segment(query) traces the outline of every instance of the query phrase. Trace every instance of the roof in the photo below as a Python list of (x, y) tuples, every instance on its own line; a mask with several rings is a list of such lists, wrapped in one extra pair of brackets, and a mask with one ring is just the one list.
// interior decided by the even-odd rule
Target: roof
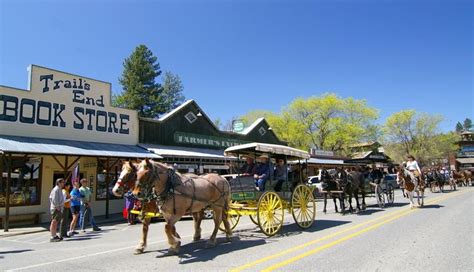
[(455, 160), (462, 164), (474, 164), (474, 157), (470, 157), (472, 158), (458, 158)]
[(363, 159), (370, 155), (373, 151), (368, 151), (366, 152), (356, 152), (352, 155), (351, 159)]
[(264, 120), (266, 120), (262, 117), (260, 118), (259, 118), (255, 121), (248, 127), (238, 134), (242, 134), (247, 135), (249, 133), (259, 124)]
[(76, 141), (40, 138), (30, 137), (16, 136), (0, 135), (0, 150), (4, 153), (21, 153), (40, 154), (63, 155), (86, 156), (100, 157), (143, 158), (152, 158), (159, 159), (161, 157), (135, 145), (127, 145), (103, 143)]
[(196, 158), (219, 159), (231, 159), (224, 156), (223, 151), (219, 150), (199, 148), (184, 147), (172, 146), (159, 145), (149, 144), (140, 144), (141, 147), (145, 148), (154, 153), (164, 157), (173, 157)]
[(253, 142), (255, 143), (251, 143), (230, 147), (225, 150), (224, 153), (227, 156), (231, 155), (232, 156), (239, 154), (242, 154), (255, 152), (266, 153), (289, 156), (298, 159), (298, 158), (305, 159), (309, 159), (310, 157), (309, 152), (290, 147), (281, 145), (261, 143)]
[(373, 141), (371, 142), (367, 142), (355, 144), (349, 145), (350, 148), (360, 147), (371, 146), (376, 144), (381, 145), (377, 142), (373, 142)]
[(170, 117), (181, 110), (181, 109), (185, 108), (188, 104), (191, 104), (194, 100), (191, 99), (186, 101), (179, 106), (165, 114), (158, 119), (159, 121), (163, 121)]

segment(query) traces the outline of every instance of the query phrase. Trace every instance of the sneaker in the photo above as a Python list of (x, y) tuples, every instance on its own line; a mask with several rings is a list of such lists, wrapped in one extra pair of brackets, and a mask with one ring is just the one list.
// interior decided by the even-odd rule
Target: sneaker
[(63, 239), (63, 237), (60, 237), (56, 236), (61, 242)]
[(97, 227), (93, 228), (93, 231), (101, 231), (101, 228)]
[(72, 234), (74, 235), (79, 234), (79, 232), (73, 231)]
[(85, 233), (87, 231), (84, 229), (82, 229), (82, 232)]
[(72, 231), (68, 231), (67, 234), (68, 237), (72, 237), (74, 235)]
[(61, 235), (60, 238), (69, 238), (71, 237), (67, 234), (65, 235)]
[(60, 237), (56, 236), (51, 238), (50, 237), (50, 242), (58, 242), (62, 240)]

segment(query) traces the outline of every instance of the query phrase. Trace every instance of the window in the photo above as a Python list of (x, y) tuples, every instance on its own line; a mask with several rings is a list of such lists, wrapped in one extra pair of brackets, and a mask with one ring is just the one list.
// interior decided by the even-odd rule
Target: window
[[(41, 172), (42, 162), (41, 158), (12, 157), (12, 167), (10, 185), (10, 206), (20, 206), (39, 205), (41, 197)], [(6, 203), (6, 186), (8, 174), (8, 164), (5, 160), (3, 163), (2, 183), (0, 183), (0, 207), (5, 207)]]
[(185, 116), (185, 117), (190, 124), (191, 124), (197, 120), (197, 116), (193, 113), (192, 112), (188, 112)]
[[(96, 200), (107, 200), (107, 189), (108, 191), (108, 195), (109, 199), (119, 199), (122, 197), (117, 197), (113, 195), (112, 190), (120, 174), (121, 170), (121, 163), (117, 166), (113, 167), (111, 171), (107, 172), (104, 167), (105, 163), (98, 163), (97, 171)], [(108, 189), (107, 187), (106, 178), (108, 175)]]
[(260, 127), (258, 131), (260, 134), (262, 136), (266, 134), (266, 130), (262, 127)]

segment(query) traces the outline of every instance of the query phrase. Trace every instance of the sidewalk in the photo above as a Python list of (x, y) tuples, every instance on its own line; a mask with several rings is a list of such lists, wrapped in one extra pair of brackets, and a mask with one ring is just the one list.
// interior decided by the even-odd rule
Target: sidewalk
[[(40, 232), (49, 231), (50, 221), (45, 223), (34, 225), (18, 226), (10, 227), (8, 232), (5, 232), (4, 229), (0, 229), (0, 239), (6, 237), (21, 235), (25, 234), (36, 233)], [(99, 227), (105, 225), (115, 223), (124, 223), (128, 222), (122, 217), (122, 213), (118, 213), (114, 214), (109, 214), (109, 218), (105, 218), (105, 215), (101, 216), (94, 216), (95, 221)]]

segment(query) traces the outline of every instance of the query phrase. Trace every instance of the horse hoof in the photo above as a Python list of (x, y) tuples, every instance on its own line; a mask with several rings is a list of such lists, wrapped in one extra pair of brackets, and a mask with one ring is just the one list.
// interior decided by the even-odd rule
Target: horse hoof
[(206, 248), (210, 248), (215, 247), (216, 243), (217, 242), (209, 240), (206, 244)]
[(226, 242), (230, 243), (231, 241), (232, 243), (232, 236), (226, 236)]
[(175, 247), (170, 247), (168, 250), (168, 255), (175, 255), (179, 254), (181, 244), (180, 240), (176, 245)]
[(138, 255), (143, 253), (144, 252), (144, 248), (136, 248), (134, 252), (134, 255)]

